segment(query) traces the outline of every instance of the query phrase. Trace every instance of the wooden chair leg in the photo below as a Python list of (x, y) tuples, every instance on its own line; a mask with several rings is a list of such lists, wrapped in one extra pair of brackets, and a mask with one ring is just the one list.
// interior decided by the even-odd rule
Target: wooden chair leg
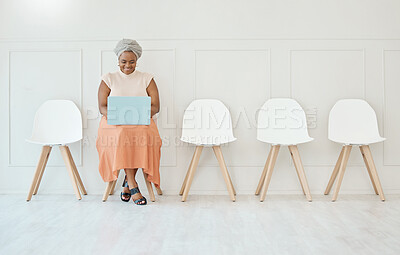
[(144, 177), (147, 188), (150, 198), (151, 201), (154, 202), (155, 202), (155, 197), (153, 189), (151, 182), (148, 181), (148, 175), (143, 172)]
[(213, 150), (216, 157), (219, 163), (220, 168), (227, 186), (228, 191), (230, 195), (231, 200), (234, 201), (236, 200), (235, 196), (235, 192), (232, 184), (230, 178), (229, 173), (226, 166), (223, 156), (220, 146), (213, 146)]
[(65, 146), (68, 154), (69, 160), (72, 166), (73, 172), (78, 184), (78, 186), (80, 189), (83, 195), (87, 195), (87, 192), (82, 181), (78, 171), (75, 163), (73, 159), (72, 155), (68, 146)]
[(186, 186), (189, 174), (189, 171), (192, 167), (194, 159), (196, 154), (194, 153), (192, 158), (187, 172), (185, 178), (181, 187), (181, 189), (179, 193), (179, 195), (182, 195), (184, 191), (185, 187)]
[(256, 196), (259, 195), (263, 184), (266, 177), (268, 166), (271, 159), (273, 150), (271, 149), (270, 149), (267, 160), (266, 161), (264, 168), (262, 173), (257, 187), (255, 193)]
[(236, 191), (233, 185), (233, 183), (231, 179), (230, 175), (228, 175), (230, 184), (231, 188), (232, 187), (234, 195), (236, 196)]
[(109, 193), (109, 195), (113, 195), (115, 191), (115, 187), (117, 183), (117, 180), (113, 181), (113, 183)]
[(271, 178), (275, 163), (279, 152), (280, 146), (281, 145), (272, 145), (271, 150), (271, 160), (268, 162), (266, 176), (262, 185), (261, 195), (260, 198), (260, 202), (263, 202), (265, 198), (268, 188)]
[(288, 147), (289, 151), (295, 167), (297, 175), (300, 181), (301, 186), (303, 194), (306, 195), (305, 189), (303, 183), (298, 169), (296, 164), (292, 149), (289, 145)]
[(109, 193), (109, 195), (113, 195), (115, 191), (116, 184), (117, 184), (120, 171), (119, 169), (117, 172), (117, 178), (113, 183), (113, 184)]
[(296, 170), (299, 177), (300, 182), (303, 190), (303, 193), (305, 193), (307, 200), (311, 202), (312, 200), (312, 198), (308, 184), (303, 166), (301, 160), (300, 155), (298, 150), (297, 145), (292, 145), (288, 147), (291, 154), (295, 167)]
[(345, 147), (343, 146), (338, 159), (335, 166), (329, 181), (325, 191), (324, 194), (327, 195), (330, 193), (331, 189), (336, 178), (339, 170), (340, 165), (343, 159), (343, 155), (344, 149)]
[(110, 193), (112, 187), (116, 181), (117, 180), (108, 182), (107, 186), (103, 195), (102, 201), (105, 202), (106, 202)]
[(40, 176), (42, 169), (44, 172), (44, 167), (47, 155), (50, 153), (51, 147), (49, 146), (44, 146), (43, 145), (42, 150), (36, 169), (32, 182), (28, 195), (26, 200), (29, 201), (30, 201), (35, 190), (37, 185), (38, 185), (38, 180)]
[(194, 158), (193, 163), (190, 167), (188, 171), (188, 177), (187, 182), (185, 186), (181, 201), (184, 202), (185, 202), (188, 195), (193, 178), (200, 158), (201, 153), (203, 149), (203, 146), (197, 146), (194, 153)]
[(71, 180), (75, 194), (77, 198), (77, 199), (81, 200), (81, 196), (76, 179), (72, 164), (69, 157), (68, 152), (67, 146), (59, 146), (61, 153), (65, 163)]
[(374, 162), (370, 148), (368, 145), (363, 145), (363, 150), (367, 161), (372, 175), (374, 181), (379, 195), (381, 200), (384, 201), (385, 201), (385, 197), (383, 191), (379, 178)]
[(46, 146), (48, 147), (47, 150), (47, 154), (45, 155), (45, 159), (43, 163), (40, 171), (40, 175), (39, 176), (34, 190), (33, 195), (36, 195), (38, 191), (39, 185), (40, 187), (41, 180), (43, 176), (44, 171), (48, 161), (49, 156), (51, 152), (52, 147), (50, 146)]
[(332, 200), (332, 202), (336, 201), (337, 199), (340, 188), (343, 178), (347, 164), (352, 147), (352, 145), (345, 145), (344, 148), (343, 155), (343, 159), (340, 164), (339, 168), (338, 179), (335, 186), (334, 193)]
[(158, 195), (163, 195), (162, 189), (159, 187), (155, 187)]
[[(231, 179), (231, 176), (230, 176), (228, 171), (227, 170), (228, 175), (228, 179), (231, 189), (232, 187), (233, 193), (236, 197), (236, 191), (234, 187), (233, 183)], [(221, 152), (220, 146), (217, 147), (220, 149), (216, 149), (218, 150), (222, 153), (220, 153), (222, 161), (224, 164), (226, 169), (226, 165), (223, 157), (222, 150)], [(215, 154), (215, 149), (214, 152)]]
[(370, 167), (366, 158), (364, 150), (362, 146), (359, 147), (364, 161), (366, 167), (371, 181), (372, 183), (372, 185), (376, 195), (379, 195), (379, 193), (378, 193), (374, 179), (374, 177), (372, 175)]

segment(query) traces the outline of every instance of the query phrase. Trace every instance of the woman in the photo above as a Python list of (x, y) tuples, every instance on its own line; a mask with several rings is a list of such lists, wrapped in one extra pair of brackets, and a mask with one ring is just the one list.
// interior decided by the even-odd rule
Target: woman
[(98, 92), (98, 100), (100, 113), (103, 115), (99, 125), (98, 134), (96, 145), (99, 155), (99, 170), (102, 177), (105, 182), (113, 181), (117, 179), (119, 170), (124, 168), (126, 176), (123, 185), (124, 189), (121, 193), (121, 200), (125, 202), (129, 202), (131, 197), (136, 205), (143, 205), (147, 204), (147, 200), (141, 194), (135, 179), (138, 168), (142, 168), (147, 180), (155, 184), (157, 189), (160, 184), (159, 167), (160, 159), (161, 139), (156, 124), (152, 118), (150, 125), (107, 125), (107, 96), (151, 96), (151, 118), (159, 111), (159, 96), (157, 87), (152, 75), (147, 73), (141, 72), (136, 70), (136, 64), (142, 53), (142, 48), (135, 40), (127, 39), (123, 39), (117, 43), (114, 51), (118, 58), (119, 71), (103, 75)]

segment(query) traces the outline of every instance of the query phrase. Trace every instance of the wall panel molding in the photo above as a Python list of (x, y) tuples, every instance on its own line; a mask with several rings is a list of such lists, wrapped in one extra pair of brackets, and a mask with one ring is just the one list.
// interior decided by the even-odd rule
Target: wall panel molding
[[(390, 52), (399, 52), (400, 54), (400, 49), (383, 49), (382, 52), (382, 75), (383, 95), (383, 110), (382, 114), (383, 124), (383, 131), (382, 133), (383, 137), (387, 138), (386, 135), (388, 133), (387, 129), (388, 127), (387, 122), (389, 118), (389, 114), (387, 112), (388, 108), (387, 107), (387, 97), (388, 93), (387, 92), (386, 71), (386, 54)], [(386, 157), (386, 151), (385, 147), (389, 141), (385, 140), (383, 143), (383, 165), (386, 166), (400, 166), (400, 163), (388, 163)]]
[[(365, 48), (344, 49), (330, 48), (304, 49), (288, 49), (289, 61), (289, 79), (290, 93), (290, 97), (293, 98), (293, 87), (292, 80), (293, 82), (292, 73), (292, 67), (293, 59), (292, 61), (293, 52), (362, 52), (363, 60), (362, 62), (363, 66), (362, 68), (363, 72), (363, 87), (362, 98), (366, 101), (366, 56), (365, 58), (366, 52)], [(303, 166), (308, 167), (335, 167), (336, 161), (332, 164), (332, 163), (319, 164), (309, 163), (305, 163), (303, 158)], [(347, 166), (350, 167), (364, 167), (365, 165), (361, 163), (357, 164), (353, 164), (349, 162)], [(290, 165), (294, 167), (292, 160), (290, 160)], [(339, 156), (340, 152), (339, 150), (336, 155)], [(353, 149), (353, 153), (355, 153), (354, 148)]]
[[(36, 162), (34, 165), (30, 164), (15, 164), (11, 162), (11, 54), (14, 52), (25, 52), (30, 53), (32, 52), (37, 53), (44, 52), (42, 53), (61, 52), (71, 52), (79, 53), (79, 71), (80, 69), (79, 76), (79, 101), (80, 105), (78, 108), (83, 108), (83, 97), (82, 76), (83, 72), (82, 55), (82, 48), (76, 49), (69, 49), (57, 48), (53, 47), (55, 48), (45, 50), (41, 49), (31, 49), (27, 48), (21, 49), (8, 49), (8, 61), (7, 59), (8, 66), (8, 125), (8, 167), (36, 167)], [(80, 146), (79, 147), (79, 162), (77, 162), (75, 158), (75, 164), (79, 167), (83, 167), (83, 145), (82, 141), (79, 141)], [(46, 167), (57, 167), (64, 166), (64, 164), (53, 164), (49, 163)], [(82, 112), (82, 109), (79, 110)]]
[[(268, 77), (267, 82), (268, 82), (267, 86), (268, 86), (267, 90), (268, 94), (265, 98), (265, 101), (271, 97), (272, 86), (271, 85), (271, 48), (245, 48), (241, 49), (235, 48), (231, 49), (225, 48), (220, 49), (216, 48), (212, 48), (208, 49), (203, 48), (201, 49), (195, 49), (194, 52), (194, 78), (193, 76), (194, 81), (193, 96), (193, 100), (198, 99), (198, 95), (197, 91), (198, 87), (197, 82), (198, 84), (197, 77), (198, 77), (197, 72), (198, 68), (197, 63), (198, 57), (198, 53), (205, 52), (258, 52), (265, 55), (267, 66), (265, 73)], [(248, 163), (233, 163), (226, 161), (227, 167), (257, 167), (262, 168), (264, 167), (264, 163), (260, 165), (260, 164), (250, 162)], [(205, 162), (201, 163), (199, 161), (199, 167), (219, 167), (219, 166), (215, 158), (214, 163)], [(262, 161), (266, 160), (267, 155), (265, 155), (265, 160), (263, 159)], [(229, 143), (225, 146), (229, 147)], [(255, 142), (257, 137), (254, 137)], [(226, 107), (230, 110), (228, 106)]]
[[(137, 41), (400, 41), (400, 37), (392, 37), (394, 38), (386, 37), (364, 37), (366, 38), (358, 37), (330, 37), (332, 38), (326, 37), (258, 37), (260, 38), (254, 37), (242, 38), (238, 37), (220, 38), (211, 37), (193, 38), (162, 38), (158, 37), (150, 38), (143, 37), (141, 38), (134, 35), (129, 35), (124, 38), (136, 38)], [(120, 37), (102, 37), (80, 38), (60, 38), (48, 37), (34, 38), (28, 37), (24, 38), (0, 37), (0, 43), (8, 43), (31, 42), (74, 42), (116, 42), (122, 39)]]

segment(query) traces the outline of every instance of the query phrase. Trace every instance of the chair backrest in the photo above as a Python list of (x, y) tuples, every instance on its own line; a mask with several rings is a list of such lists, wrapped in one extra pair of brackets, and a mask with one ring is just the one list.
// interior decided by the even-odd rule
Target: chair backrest
[(292, 145), (308, 142), (314, 139), (308, 136), (307, 123), (305, 112), (295, 99), (285, 98), (273, 98), (264, 103), (258, 113), (257, 130), (257, 139), (261, 141), (273, 144)]
[(217, 145), (234, 141), (237, 139), (233, 136), (231, 114), (225, 105), (221, 101), (213, 99), (198, 99), (200, 100), (195, 100), (189, 105), (185, 111), (183, 119), (182, 132), (181, 140), (185, 142), (200, 145)]
[(328, 138), (333, 141), (346, 144), (367, 144), (386, 140), (382, 138), (379, 133), (376, 114), (372, 107), (364, 100), (360, 99), (343, 99), (336, 102), (332, 108), (329, 115), (328, 134)]
[(81, 113), (77, 106), (72, 101), (66, 100), (48, 100), (40, 106), (35, 115), (32, 134), (31, 138), (28, 141), (41, 144), (66, 144), (78, 141), (82, 139), (82, 120)]

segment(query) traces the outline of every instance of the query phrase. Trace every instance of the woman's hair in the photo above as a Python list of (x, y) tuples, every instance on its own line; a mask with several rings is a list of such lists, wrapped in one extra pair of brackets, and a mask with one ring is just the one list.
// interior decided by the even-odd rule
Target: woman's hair
[(134, 53), (137, 57), (138, 60), (141, 57), (142, 53), (142, 47), (138, 44), (136, 40), (128, 39), (123, 39), (119, 41), (114, 49), (114, 53), (117, 55), (118, 59), (122, 53), (126, 51), (130, 51)]

